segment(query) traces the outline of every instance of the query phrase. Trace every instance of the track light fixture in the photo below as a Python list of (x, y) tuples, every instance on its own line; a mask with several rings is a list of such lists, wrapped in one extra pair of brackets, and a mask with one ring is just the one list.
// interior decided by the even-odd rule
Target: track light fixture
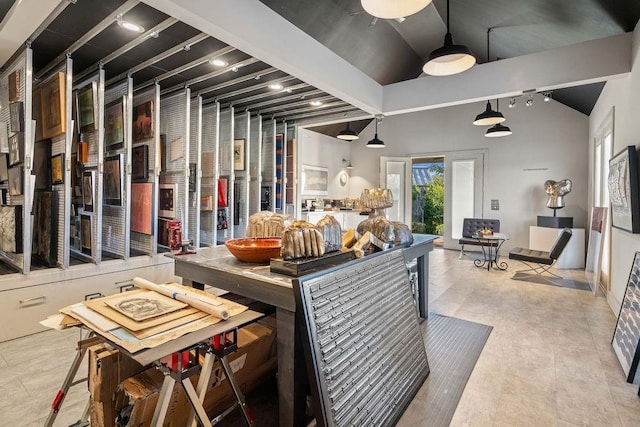
[(123, 15), (118, 15), (116, 19), (117, 23), (120, 27), (129, 31), (135, 32), (138, 33), (142, 33), (146, 30), (142, 26), (133, 22), (127, 21), (123, 19)]
[(552, 98), (552, 92), (550, 91), (546, 91), (548, 92), (542, 92), (543, 96), (543, 101), (546, 102), (550, 102)]
[(351, 161), (343, 158), (342, 161), (343, 165), (346, 165), (346, 169), (352, 169), (353, 167)]
[(453, 44), (453, 39), (450, 32), (449, 13), (449, 0), (447, 0), (447, 31), (444, 41), (444, 46), (432, 52), (423, 67), (423, 71), (427, 74), (437, 76), (444, 76), (456, 74), (466, 71), (476, 63), (476, 59), (467, 46)]
[(378, 123), (382, 120), (382, 116), (376, 116), (375, 121), (376, 119), (375, 133), (374, 138), (369, 141), (366, 145), (367, 148), (384, 148), (387, 146), (386, 145), (383, 141), (378, 138)]
[(416, 13), (425, 8), (433, 0), (361, 0), (361, 5), (365, 11), (375, 17), (386, 19), (396, 19), (405, 17)]
[(341, 131), (340, 132), (337, 136), (337, 138), (343, 140), (347, 141), (351, 141), (359, 139), (358, 135), (355, 131), (350, 128), (350, 122), (348, 122), (346, 128)]
[(516, 107), (516, 98), (514, 97), (512, 97), (509, 102), (509, 103), (508, 107), (512, 109)]
[(533, 98), (533, 94), (528, 94), (526, 99), (525, 104), (527, 107), (531, 107), (532, 106), (534, 102)]

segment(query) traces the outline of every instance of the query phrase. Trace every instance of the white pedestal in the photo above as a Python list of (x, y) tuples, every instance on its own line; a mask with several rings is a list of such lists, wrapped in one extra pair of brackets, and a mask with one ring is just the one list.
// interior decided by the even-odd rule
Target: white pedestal
[[(564, 250), (554, 266), (559, 269), (585, 269), (585, 229), (580, 229), (572, 228), (572, 236)], [(550, 228), (546, 227), (530, 226), (529, 241), (529, 248), (535, 250), (549, 251), (563, 229)]]

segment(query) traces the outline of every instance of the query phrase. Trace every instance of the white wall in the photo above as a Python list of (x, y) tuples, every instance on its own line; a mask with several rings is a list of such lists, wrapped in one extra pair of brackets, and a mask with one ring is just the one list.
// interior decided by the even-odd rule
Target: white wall
[[(617, 153), (627, 146), (632, 145), (638, 146), (640, 142), (640, 106), (637, 99), (640, 94), (640, 26), (636, 26), (633, 36), (633, 54), (634, 62), (629, 77), (607, 82), (592, 112), (589, 122), (590, 160), (589, 165), (590, 183), (593, 179), (593, 159), (594, 139), (599, 128), (609, 112), (615, 107), (614, 118), (614, 141), (613, 154)], [(611, 291), (608, 296), (608, 302), (616, 315), (619, 311), (621, 302), (623, 298), (635, 251), (640, 251), (640, 235), (628, 233), (614, 228), (612, 232), (611, 251)], [(590, 193), (590, 203), (592, 198)]]
[[(505, 246), (505, 251), (514, 246), (528, 246), (529, 225), (536, 225), (537, 215), (553, 215), (547, 207), (543, 184), (548, 179), (558, 180), (568, 178), (573, 181), (573, 191), (565, 198), (567, 206), (558, 213), (562, 216), (574, 216), (574, 227), (581, 228), (587, 225), (588, 169), (588, 117), (554, 101), (544, 103), (541, 97), (536, 97), (533, 107), (525, 107), (522, 98), (515, 109), (507, 109), (507, 99), (500, 104), (514, 135), (492, 139), (484, 137), (485, 128), (472, 125), (474, 117), (485, 109), (485, 103), (477, 103), (384, 118), (379, 127), (378, 135), (388, 146), (384, 149), (366, 149), (365, 143), (374, 136), (373, 122), (360, 135), (360, 139), (352, 145), (353, 167), (348, 195), (356, 198), (364, 188), (379, 186), (379, 156), (417, 156), (422, 154), (461, 150), (488, 149), (488, 156), (484, 202), (484, 217), (501, 219), (501, 230), (511, 237)], [(490, 211), (490, 199), (500, 199), (500, 211)], [(527, 171), (523, 169), (542, 169), (547, 170)]]

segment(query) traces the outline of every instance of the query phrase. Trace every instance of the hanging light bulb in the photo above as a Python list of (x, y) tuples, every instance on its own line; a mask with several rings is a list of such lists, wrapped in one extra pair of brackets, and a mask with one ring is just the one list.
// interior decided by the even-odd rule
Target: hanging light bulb
[(447, 31), (444, 41), (444, 46), (432, 52), (423, 67), (423, 71), (427, 74), (437, 76), (446, 76), (460, 73), (469, 69), (476, 63), (476, 59), (465, 45), (457, 45), (453, 44), (453, 39), (450, 32), (449, 17), (449, 0), (447, 0)]
[(361, 0), (361, 4), (364, 10), (372, 16), (384, 19), (397, 19), (406, 17), (416, 13), (423, 9), (430, 4), (432, 0)]

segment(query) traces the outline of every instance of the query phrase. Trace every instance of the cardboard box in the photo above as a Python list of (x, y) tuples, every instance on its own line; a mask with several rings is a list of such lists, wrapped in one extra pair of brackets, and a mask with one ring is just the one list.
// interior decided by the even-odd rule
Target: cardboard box
[[(276, 334), (275, 329), (265, 325), (253, 323), (238, 330), (238, 351), (227, 356), (237, 381), (245, 394), (252, 390), (277, 371), (277, 358), (270, 357)], [(150, 425), (164, 378), (163, 374), (155, 368), (151, 368), (122, 382), (117, 393), (116, 406), (118, 413), (125, 414), (120, 425), (141, 427)], [(216, 361), (214, 365), (203, 405), (208, 414), (212, 418), (232, 405), (234, 398), (230, 385), (223, 372), (220, 362)], [(186, 425), (191, 409), (182, 387), (176, 384), (172, 394), (164, 426), (179, 426)], [(195, 387), (199, 376), (194, 374), (190, 379)]]
[(91, 398), (90, 414), (93, 426), (104, 427), (115, 427), (115, 393), (120, 383), (126, 379), (143, 371), (145, 367), (120, 353), (118, 349), (110, 349), (104, 344), (89, 347), (88, 386)]

